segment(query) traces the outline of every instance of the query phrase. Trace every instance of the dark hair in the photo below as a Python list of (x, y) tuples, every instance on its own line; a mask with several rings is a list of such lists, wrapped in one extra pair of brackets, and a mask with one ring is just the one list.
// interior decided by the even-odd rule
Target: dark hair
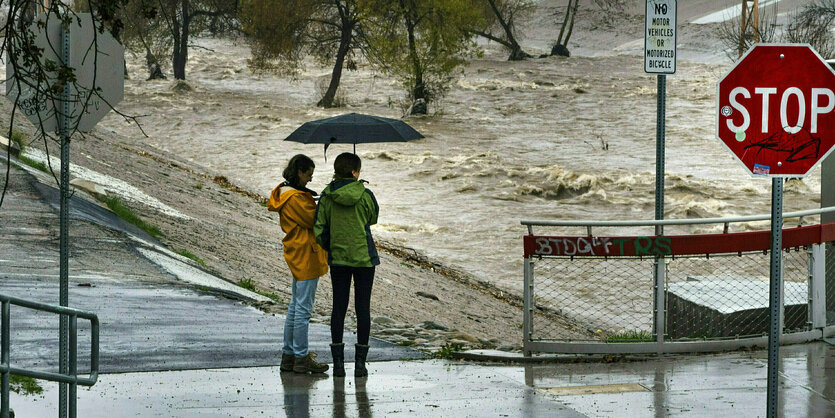
[(346, 178), (350, 178), (353, 176), (352, 172), (361, 170), (361, 158), (355, 154), (346, 152), (338, 155), (334, 162), (334, 179)]
[(299, 172), (306, 172), (315, 167), (313, 160), (305, 155), (301, 154), (297, 154), (291, 158), (283, 172), (283, 176), (289, 186), (299, 189), (301, 186), (299, 183)]

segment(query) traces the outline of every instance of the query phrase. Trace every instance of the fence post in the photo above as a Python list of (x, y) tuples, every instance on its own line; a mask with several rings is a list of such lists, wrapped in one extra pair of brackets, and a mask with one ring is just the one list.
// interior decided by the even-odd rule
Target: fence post
[(654, 319), (655, 329), (653, 330), (656, 335), (656, 341), (658, 344), (658, 354), (663, 353), (663, 349), (665, 329), (665, 288), (666, 266), (666, 259), (662, 257), (656, 257), (654, 265), (655, 271), (654, 296), (655, 304)]
[(77, 350), (77, 315), (74, 314), (70, 316), (69, 329), (69, 374), (76, 380), (69, 385), (69, 418), (77, 418)]
[(812, 329), (823, 329), (826, 325), (826, 307), (825, 280), (826, 256), (825, 243), (814, 244), (810, 247), (808, 260), (809, 266), (809, 279), (808, 290), (809, 294), (808, 313), (808, 321), (811, 325)]
[(523, 301), (523, 353), (525, 357), (530, 357), (531, 355), (530, 345), (532, 337), (533, 311), (533, 277), (532, 279), (533, 264), (530, 258), (526, 257), (524, 261), (524, 278)]
[(9, 393), (10, 389), (10, 374), (8, 368), (10, 361), (10, 317), (10, 302), (7, 300), (2, 300), (2, 325), (0, 325), (2, 337), (2, 346), (0, 349), (0, 363), (4, 368), (2, 375), (2, 381), (0, 391), (2, 391), (2, 398), (0, 401), (0, 417), (4, 418), (8, 418), (10, 413), (9, 408), (10, 397)]

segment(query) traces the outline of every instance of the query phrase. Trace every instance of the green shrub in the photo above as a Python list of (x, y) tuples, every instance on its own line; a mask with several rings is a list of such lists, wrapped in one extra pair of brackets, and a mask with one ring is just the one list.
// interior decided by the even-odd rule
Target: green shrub
[(433, 357), (441, 359), (453, 359), (453, 353), (462, 351), (464, 347), (460, 344), (454, 344), (449, 343), (442, 345), (439, 350), (433, 353)]
[(43, 388), (39, 385), (38, 381), (30, 377), (20, 376), (12, 374), (11, 373), (9, 382), (11, 391), (24, 396), (43, 394)]
[(176, 253), (180, 255), (190, 259), (204, 266), (206, 266), (206, 264), (203, 260), (187, 250), (174, 250)]
[(255, 286), (252, 282), (252, 279), (243, 279), (245, 280), (241, 280), (238, 282), (238, 286), (250, 291), (255, 291)]
[(21, 162), (31, 167), (46, 173), (49, 173), (49, 169), (47, 165), (43, 162), (34, 160), (21, 154), (18, 158)]
[(10, 141), (17, 144), (19, 149), (22, 154), (27, 144), (27, 136), (21, 132), (13, 129), (11, 136)]

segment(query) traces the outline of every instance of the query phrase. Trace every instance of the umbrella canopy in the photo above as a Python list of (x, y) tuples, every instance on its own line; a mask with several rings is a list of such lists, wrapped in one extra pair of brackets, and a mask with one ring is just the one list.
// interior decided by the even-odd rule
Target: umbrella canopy
[(353, 113), (307, 122), (290, 134), (285, 140), (307, 144), (315, 143), (324, 144), (326, 149), (331, 144), (339, 143), (346, 144), (352, 144), (365, 143), (388, 142), (403, 142), (423, 138), (421, 134), (401, 120), (354, 113)]

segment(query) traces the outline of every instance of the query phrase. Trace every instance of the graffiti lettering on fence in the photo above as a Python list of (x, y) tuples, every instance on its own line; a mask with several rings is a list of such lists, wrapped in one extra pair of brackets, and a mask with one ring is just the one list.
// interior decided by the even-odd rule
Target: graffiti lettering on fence
[(624, 238), (618, 238), (614, 239), (615, 244), (617, 244), (620, 252), (618, 255), (628, 255), (625, 251), (625, 247), (627, 244), (631, 243), (634, 248), (634, 255), (639, 256), (647, 255), (648, 256), (664, 256), (672, 254), (671, 245), (671, 237), (646, 237)]
[(613, 238), (609, 237), (539, 237), (535, 238), (536, 248), (534, 254), (539, 255), (570, 256), (664, 256), (672, 254), (671, 246), (672, 242), (670, 237), (644, 237)]
[(549, 238), (543, 237), (536, 240), (539, 247), (536, 254), (541, 255), (586, 255), (590, 256), (599, 255), (605, 255), (609, 253), (609, 249), (612, 245), (611, 238), (585, 238), (581, 237), (573, 238)]

